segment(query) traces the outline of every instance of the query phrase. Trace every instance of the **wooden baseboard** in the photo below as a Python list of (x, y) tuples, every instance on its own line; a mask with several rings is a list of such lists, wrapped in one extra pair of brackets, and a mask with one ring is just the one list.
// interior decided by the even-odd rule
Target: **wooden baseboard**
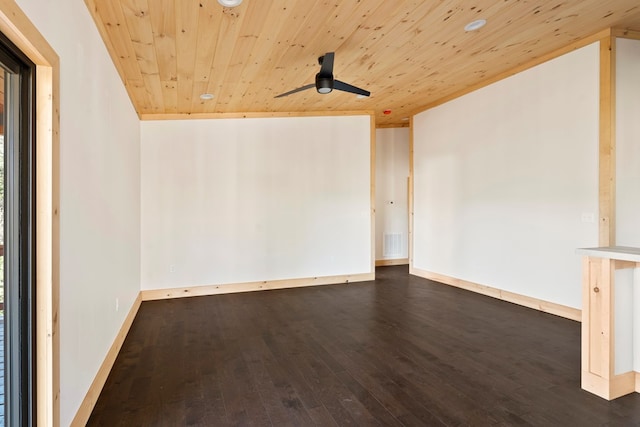
[(440, 274), (418, 269), (411, 267), (410, 274), (414, 275), (445, 284), (485, 295), (502, 300), (520, 305), (576, 321), (581, 321), (581, 310), (566, 306), (507, 291), (455, 278)]
[(640, 393), (640, 372), (636, 372), (635, 390), (638, 393)]
[(375, 273), (364, 273), (362, 274), (331, 276), (293, 279), (239, 283), (210, 285), (176, 288), (145, 290), (141, 291), (141, 296), (143, 301), (211, 295), (268, 290), (291, 288), (324, 285), (357, 282), (375, 280)]
[(375, 265), (376, 267), (381, 266), (389, 266), (404, 265), (408, 265), (409, 263), (409, 259), (407, 258), (400, 258), (398, 259), (383, 259), (377, 260), (375, 261)]
[(616, 375), (611, 382), (611, 396), (610, 400), (635, 392), (636, 390), (637, 373), (633, 371), (624, 374)]
[(583, 371), (581, 375), (581, 388), (607, 400), (613, 400), (619, 397), (638, 391), (637, 385), (639, 373), (633, 371), (617, 375), (610, 379), (606, 379), (589, 372)]
[(86, 425), (99, 396), (121, 348), (138, 311), (142, 301), (140, 292), (139, 293), (122, 325), (122, 326), (98, 371), (71, 424), (72, 427), (75, 426), (81, 427)]

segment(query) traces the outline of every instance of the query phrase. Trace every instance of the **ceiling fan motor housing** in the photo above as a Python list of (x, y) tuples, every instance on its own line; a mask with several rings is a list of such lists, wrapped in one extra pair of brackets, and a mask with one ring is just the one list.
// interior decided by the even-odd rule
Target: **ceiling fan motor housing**
[(334, 80), (332, 75), (324, 76), (319, 73), (316, 76), (316, 88), (318, 93), (324, 94), (329, 93), (333, 90), (334, 86)]

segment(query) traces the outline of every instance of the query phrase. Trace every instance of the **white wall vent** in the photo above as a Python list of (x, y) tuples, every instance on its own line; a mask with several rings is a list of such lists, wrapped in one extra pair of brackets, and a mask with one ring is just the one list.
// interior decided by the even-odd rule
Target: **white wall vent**
[(402, 239), (402, 235), (398, 233), (393, 234), (384, 234), (383, 239), (383, 256), (385, 257), (402, 256), (402, 244), (401, 246)]

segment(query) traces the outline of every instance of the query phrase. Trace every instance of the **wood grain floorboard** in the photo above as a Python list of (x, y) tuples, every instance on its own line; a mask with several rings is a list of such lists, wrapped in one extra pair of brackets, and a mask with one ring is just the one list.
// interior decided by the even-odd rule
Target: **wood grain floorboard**
[(640, 394), (633, 394), (608, 402), (580, 389), (580, 323), (408, 275), (407, 266), (378, 267), (376, 281), (352, 284), (143, 302), (90, 418), (88, 426), (543, 426), (640, 426)]

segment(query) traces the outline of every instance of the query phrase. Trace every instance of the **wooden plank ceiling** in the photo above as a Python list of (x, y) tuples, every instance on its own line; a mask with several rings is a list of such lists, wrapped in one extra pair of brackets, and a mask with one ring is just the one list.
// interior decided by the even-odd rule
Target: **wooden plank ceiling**
[[(375, 110), (377, 126), (406, 125), (408, 116), (428, 105), (609, 27), (640, 30), (640, 2), (636, 0), (436, 0), (245, 0), (237, 8), (224, 8), (215, 0), (85, 0), (139, 115), (167, 114)], [(277, 94), (312, 82), (319, 69), (317, 58), (328, 51), (335, 51), (335, 78), (372, 91), (371, 97), (359, 100), (355, 95), (337, 91), (322, 96), (313, 89), (275, 100)], [(464, 26), (475, 19), (487, 19), (487, 26), (475, 32), (465, 32)], [(213, 93), (214, 99), (207, 101), (200, 100), (201, 93)], [(388, 108), (392, 114), (382, 114)]]

